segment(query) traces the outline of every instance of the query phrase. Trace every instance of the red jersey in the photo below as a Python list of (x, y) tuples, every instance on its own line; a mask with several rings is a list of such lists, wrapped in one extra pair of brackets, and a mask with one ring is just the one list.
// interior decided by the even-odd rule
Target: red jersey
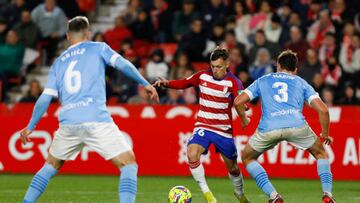
[(232, 110), (233, 102), (236, 97), (243, 88), (241, 81), (237, 78), (229, 70), (223, 79), (218, 79), (214, 78), (211, 69), (205, 71), (201, 71), (185, 79), (169, 81), (168, 87), (175, 89), (183, 89), (192, 86), (199, 87), (200, 93), (199, 103), (200, 107), (197, 113), (197, 121), (195, 124), (195, 129), (198, 128), (209, 130), (225, 137), (233, 137), (232, 122)]

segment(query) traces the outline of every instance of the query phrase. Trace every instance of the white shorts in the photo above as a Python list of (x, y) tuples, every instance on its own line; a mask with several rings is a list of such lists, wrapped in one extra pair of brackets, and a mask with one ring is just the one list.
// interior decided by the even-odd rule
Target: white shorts
[(311, 129), (307, 123), (304, 126), (296, 128), (287, 128), (276, 130), (271, 131), (263, 133), (258, 130), (257, 129), (253, 136), (249, 139), (249, 143), (251, 147), (255, 150), (259, 152), (263, 152), (270, 149), (274, 147), (280, 142), (284, 140), (292, 145), (297, 148), (303, 150), (309, 149), (315, 142), (317, 138), (316, 134)]
[(86, 146), (100, 154), (103, 158), (107, 160), (111, 159), (120, 154), (127, 151), (132, 150), (130, 146), (126, 141), (125, 136), (113, 122), (109, 123), (102, 123), (91, 122), (78, 125), (67, 125), (61, 126), (55, 133), (55, 135), (49, 150), (49, 153), (56, 158), (62, 160), (74, 160), (77, 156), (84, 146)]

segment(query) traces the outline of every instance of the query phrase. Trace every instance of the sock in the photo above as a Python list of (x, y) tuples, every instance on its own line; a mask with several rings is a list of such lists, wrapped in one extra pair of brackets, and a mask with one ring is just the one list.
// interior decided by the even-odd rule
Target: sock
[(247, 170), (250, 174), (255, 180), (257, 185), (265, 194), (271, 198), (272, 198), (277, 195), (277, 193), (275, 189), (271, 183), (268, 178), (268, 176), (264, 169), (257, 161), (254, 161), (249, 164), (246, 167)]
[(332, 190), (332, 174), (330, 168), (330, 164), (328, 160), (326, 159), (318, 159), (317, 162), (317, 166), (318, 174), (320, 177), (323, 192), (327, 192), (331, 194)]
[(202, 192), (205, 193), (210, 191), (205, 179), (205, 174), (203, 166), (200, 162), (201, 161), (198, 161), (194, 162), (189, 162), (190, 171), (191, 171), (193, 177), (200, 187)]
[(121, 171), (119, 188), (119, 192), (120, 202), (123, 203), (134, 203), (135, 201), (137, 189), (137, 172), (138, 168), (137, 164), (130, 164), (124, 166), (120, 169)]
[(241, 173), (239, 169), (239, 172), (236, 174), (232, 174), (230, 173), (228, 174), (229, 178), (231, 181), (234, 187), (234, 191), (235, 191), (237, 195), (242, 196), (243, 196), (244, 192), (243, 187), (243, 183), (244, 183), (242, 174)]
[(40, 196), (45, 190), (47, 186), (50, 179), (56, 174), (58, 170), (56, 169), (51, 165), (47, 163), (45, 163), (41, 169), (36, 173), (32, 180), (24, 198), (24, 199), (23, 203), (33, 203), (37, 201), (37, 200)]

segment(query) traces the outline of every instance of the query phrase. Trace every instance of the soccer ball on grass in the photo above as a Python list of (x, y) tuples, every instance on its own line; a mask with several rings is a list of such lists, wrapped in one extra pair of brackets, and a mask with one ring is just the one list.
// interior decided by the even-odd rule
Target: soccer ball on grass
[(169, 203), (190, 203), (192, 200), (192, 196), (190, 190), (183, 186), (174, 186), (170, 191), (168, 197)]

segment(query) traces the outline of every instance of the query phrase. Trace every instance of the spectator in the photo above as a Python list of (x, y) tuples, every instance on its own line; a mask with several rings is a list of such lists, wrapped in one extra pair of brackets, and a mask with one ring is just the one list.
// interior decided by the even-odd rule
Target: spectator
[(41, 32), (42, 36), (43, 45), (46, 50), (47, 55), (47, 59), (46, 64), (49, 65), (51, 64), (51, 61), (54, 57), (60, 40), (64, 37), (67, 30), (67, 19), (62, 9), (57, 6), (55, 0), (47, 0), (42, 4), (38, 5), (32, 12), (31, 14), (33, 22), (38, 26)]
[(360, 76), (360, 36), (359, 34), (356, 34), (352, 35), (350, 44), (346, 44), (344, 43), (341, 48), (339, 59), (341, 66), (342, 64), (343, 72), (343, 80), (350, 80), (356, 84), (360, 84), (359, 80)]
[(171, 24), (173, 16), (172, 12), (169, 8), (169, 4), (164, 0), (154, 0), (153, 3), (153, 8), (151, 11), (151, 17), (153, 26), (156, 34), (155, 33), (156, 38), (155, 36), (157, 42), (162, 43), (168, 42), (172, 40), (172, 28)]
[(202, 13), (203, 20), (204, 24), (204, 28), (207, 32), (211, 32), (213, 24), (216, 21), (225, 21), (227, 12), (227, 8), (223, 2), (222, 0), (210, 0), (210, 2), (206, 4), (203, 4)]
[(181, 11), (177, 11), (175, 12), (173, 21), (172, 26), (172, 31), (176, 41), (180, 41), (182, 36), (190, 31), (190, 26), (189, 26), (194, 19), (199, 18), (199, 14), (195, 10), (194, 0), (183, 0), (183, 4), (182, 9)]
[(185, 104), (185, 102), (181, 95), (180, 91), (179, 91), (175, 89), (167, 89), (167, 96), (163, 97), (160, 102), (161, 104), (174, 105)]
[(334, 94), (333, 90), (329, 87), (327, 87), (323, 89), (321, 93), (321, 97), (326, 105), (329, 107), (333, 106), (334, 104)]
[(154, 40), (154, 29), (152, 24), (147, 12), (145, 10), (141, 10), (138, 14), (137, 19), (131, 24), (130, 28), (132, 32), (134, 37), (138, 40), (142, 40), (145, 41), (150, 42)]
[(320, 12), (320, 15), (319, 20), (315, 21), (311, 26), (307, 35), (307, 40), (312, 47), (315, 48), (319, 48), (325, 37), (326, 33), (330, 32), (335, 33), (335, 28), (332, 22), (331, 21), (329, 14), (329, 11), (325, 10), (324, 10)]
[(138, 94), (129, 98), (128, 103), (129, 104), (137, 105), (146, 104), (151, 104), (153, 103), (152, 100), (149, 99), (147, 93), (143, 87), (139, 85), (137, 89), (138, 89)]
[(321, 12), (322, 6), (322, 1), (324, 0), (311, 0), (310, 3), (310, 5), (307, 13), (306, 16), (307, 25), (310, 25), (317, 20), (320, 12)]
[(290, 41), (286, 43), (285, 47), (283, 48), (288, 49), (289, 49), (297, 53), (298, 61), (298, 65), (300, 65), (304, 63), (306, 56), (307, 51), (310, 47), (308, 43), (303, 39), (302, 34), (300, 28), (296, 26), (292, 26), (290, 30)]
[(2, 8), (1, 7), (0, 15), (4, 17), (7, 22), (8, 27), (11, 28), (12, 28), (13, 25), (20, 21), (22, 11), (26, 9), (25, 4), (25, 0), (15, 0), (11, 2), (13, 3), (7, 5)]
[(104, 32), (104, 36), (105, 40), (109, 45), (111, 48), (117, 51), (119, 51), (121, 46), (121, 44), (124, 39), (131, 38), (132, 35), (130, 30), (126, 27), (126, 25), (122, 16), (119, 16), (115, 18), (114, 27)]
[(290, 14), (288, 21), (283, 23), (283, 28), (282, 33), (280, 37), (280, 43), (283, 44), (289, 41), (290, 39), (290, 31), (291, 27), (295, 26), (299, 28), (300, 28), (302, 34), (306, 33), (307, 31), (307, 29), (304, 25), (301, 20), (300, 14), (294, 11)]
[(185, 78), (185, 74), (186, 70), (191, 69), (193, 70), (193, 68), (190, 63), (190, 62), (186, 53), (182, 52), (181, 52), (177, 54), (176, 59), (176, 63), (175, 67), (171, 68), (169, 76), (170, 81), (171, 80), (175, 80)]
[(272, 15), (271, 19), (271, 23), (267, 26), (266, 26), (264, 30), (265, 32), (266, 37), (269, 41), (274, 43), (278, 43), (281, 35), (282, 33), (281, 20), (279, 16), (275, 14), (276, 15)]
[(337, 60), (335, 57), (331, 57), (327, 59), (326, 60), (325, 64), (323, 64), (322, 69), (322, 75), (325, 81), (325, 85), (336, 86), (334, 87), (338, 86), (339, 82), (342, 72), (341, 67), (338, 65)]
[(322, 43), (321, 44), (319, 51), (319, 59), (321, 63), (325, 63), (325, 60), (331, 57), (338, 57), (338, 53), (339, 51), (337, 47), (336, 42), (335, 34), (330, 32), (325, 34), (325, 37)]
[(192, 22), (191, 27), (191, 32), (183, 36), (180, 42), (179, 41), (178, 51), (187, 53), (191, 62), (198, 61), (204, 61), (206, 60), (203, 55), (204, 50), (205, 52), (206, 44), (206, 36), (203, 31), (202, 22), (200, 19), (196, 19)]
[(246, 70), (248, 69), (246, 61), (246, 59), (244, 59), (241, 49), (239, 47), (235, 47), (231, 49), (230, 48), (229, 59), (229, 70), (234, 74), (240, 71), (241, 70)]
[(221, 47), (225, 48), (229, 50), (232, 50), (234, 48), (239, 48), (243, 58), (247, 57), (245, 52), (246, 48), (245, 45), (240, 42), (237, 42), (235, 34), (236, 33), (232, 30), (227, 30), (225, 33), (225, 39), (223, 43), (222, 42)]
[(213, 25), (211, 35), (209, 36), (209, 40), (207, 41), (206, 54), (207, 55), (209, 55), (214, 48), (219, 45), (224, 41), (225, 31), (224, 25), (222, 21), (215, 21)]
[(124, 21), (126, 25), (131, 26), (131, 24), (135, 22), (138, 17), (139, 13), (141, 12), (143, 8), (142, 7), (142, 2), (141, 4), (140, 0), (130, 0), (128, 3), (127, 9), (126, 9), (125, 14), (123, 14), (124, 17)]
[(235, 0), (232, 7), (234, 9), (233, 11), (236, 21), (236, 25), (235, 32), (237, 41), (244, 44), (245, 44), (248, 48), (250, 43), (248, 39), (248, 38), (250, 34), (250, 30), (249, 23), (251, 17), (248, 13), (248, 11), (244, 1), (239, 0)]
[(105, 42), (105, 39), (103, 33), (99, 32), (96, 32), (92, 38), (92, 41), (99, 42)]
[(271, 58), (274, 59), (276, 58), (279, 53), (281, 49), (281, 47), (277, 44), (267, 41), (265, 34), (263, 30), (257, 30), (254, 37), (254, 45), (250, 48), (248, 56), (249, 56), (249, 62), (252, 63), (254, 62), (255, 58), (257, 53), (260, 48), (266, 48), (269, 52), (271, 54)]
[(306, 59), (305, 61), (299, 70), (299, 76), (303, 78), (305, 80), (310, 84), (313, 84), (313, 80), (316, 74), (320, 74), (321, 72), (322, 67), (318, 59), (318, 57), (316, 51), (313, 49), (308, 49), (306, 53)]
[(16, 32), (12, 30), (10, 30), (7, 34), (6, 40), (5, 43), (0, 45), (0, 82), (2, 86), (2, 90), (1, 97), (3, 101), (6, 99), (6, 94), (8, 86), (8, 79), (11, 77), (18, 76), (20, 72), (20, 67), (21, 69), (24, 53), (24, 47), (20, 42), (19, 44), (18, 36)]
[(271, 6), (269, 2), (270, 1), (264, 0), (260, 2), (260, 7), (259, 11), (252, 16), (249, 23), (250, 31), (250, 32), (254, 33), (253, 32), (260, 29), (263, 30), (270, 24), (271, 18), (272, 17)]
[(323, 78), (321, 74), (322, 73), (316, 73), (315, 72), (314, 77), (311, 84), (312, 84), (313, 87), (316, 92), (321, 93), (322, 91), (325, 87), (324, 79)]
[(35, 79), (35, 80), (30, 81), (29, 85), (28, 83), (29, 89), (26, 95), (20, 99), (19, 103), (35, 103), (42, 93), (43, 89), (40, 84), (38, 80)]
[(349, 46), (351, 43), (351, 39), (352, 35), (354, 35), (356, 31), (355, 25), (349, 21), (345, 23), (343, 27), (343, 31), (340, 33), (339, 34), (341, 35), (337, 35), (338, 40), (340, 37), (341, 41), (341, 45)]
[(0, 16), (0, 44), (4, 43), (6, 38), (7, 30), (8, 27), (7, 26), (6, 21), (2, 18)]
[(40, 31), (36, 24), (32, 22), (31, 15), (30, 11), (24, 10), (23, 10), (21, 14), (21, 20), (14, 26), (14, 30), (19, 34), (19, 41), (27, 47), (34, 49), (37, 49), (38, 44), (40, 37), (41, 36)]
[(251, 85), (254, 81), (255, 80), (252, 80), (247, 69), (240, 69), (237, 73), (238, 78), (241, 80), (242, 84), (244, 87), (245, 88), (246, 88)]
[(342, 97), (338, 100), (338, 104), (343, 105), (359, 105), (360, 103), (358, 99), (356, 98), (355, 89), (353, 85), (349, 82), (345, 84), (345, 86), (344, 91)]
[(150, 57), (151, 57), (149, 62), (147, 64), (145, 69), (145, 73), (146, 77), (149, 81), (151, 83), (155, 82), (158, 78), (159, 77), (168, 78), (168, 73), (169, 69), (168, 64), (167, 65), (165, 61), (164, 63), (164, 53), (162, 49), (155, 49), (152, 53)]
[(348, 9), (344, 0), (331, 0), (329, 4), (329, 6), (331, 13), (331, 18), (335, 25), (335, 26), (339, 28), (336, 30), (340, 30), (344, 22), (344, 21), (348, 21), (353, 19), (354, 14), (351, 9)]
[(257, 55), (254, 63), (249, 69), (250, 77), (254, 80), (255, 80), (269, 73), (273, 72), (272, 62), (270, 54), (268, 50), (264, 48), (260, 48), (257, 53)]

